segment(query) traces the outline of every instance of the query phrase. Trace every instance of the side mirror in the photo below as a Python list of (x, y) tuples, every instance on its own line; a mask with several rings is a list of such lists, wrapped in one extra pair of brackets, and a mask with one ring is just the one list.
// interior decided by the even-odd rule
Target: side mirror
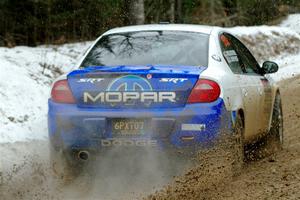
[(265, 61), (262, 66), (262, 70), (264, 74), (268, 74), (277, 72), (279, 67), (278, 66), (275, 62), (269, 61)]

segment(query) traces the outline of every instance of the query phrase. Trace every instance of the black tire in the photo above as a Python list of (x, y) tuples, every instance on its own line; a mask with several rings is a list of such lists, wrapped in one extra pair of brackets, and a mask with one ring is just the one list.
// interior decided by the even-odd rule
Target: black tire
[(245, 158), (244, 141), (244, 122), (241, 116), (239, 115), (237, 115), (234, 126), (231, 138), (231, 142), (232, 158), (232, 169), (233, 175), (239, 175), (241, 172), (244, 165)]

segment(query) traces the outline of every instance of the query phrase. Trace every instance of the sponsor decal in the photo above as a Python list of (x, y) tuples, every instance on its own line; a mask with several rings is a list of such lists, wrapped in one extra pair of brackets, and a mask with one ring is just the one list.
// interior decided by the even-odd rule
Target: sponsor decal
[(226, 50), (228, 51), (224, 51), (223, 54), (226, 59), (228, 63), (237, 62), (239, 61), (237, 54), (235, 51), (236, 50)]
[(144, 147), (148, 146), (149, 147), (153, 147), (157, 146), (157, 140), (141, 139), (137, 140), (127, 139), (102, 139), (101, 142), (101, 146), (104, 147), (109, 147), (116, 146), (114, 147), (123, 146), (129, 147), (127, 146), (137, 146)]
[(90, 103), (90, 102), (94, 103), (98, 102), (105, 103), (119, 103), (124, 102), (124, 103), (128, 102), (138, 101), (146, 103), (157, 102), (166, 102), (164, 101), (172, 102), (176, 102), (176, 93), (174, 92), (101, 92), (96, 95), (93, 95), (88, 92), (84, 92), (83, 97), (84, 102), (86, 103)]
[(108, 86), (107, 91), (148, 91), (152, 91), (153, 89), (149, 82), (144, 78), (139, 76), (133, 75), (126, 75), (128, 76), (123, 76), (116, 79)]
[(183, 82), (189, 80), (186, 78), (162, 78), (161, 77), (160, 82), (171, 82), (175, 83), (175, 84), (179, 82)]
[(176, 92), (165, 92), (167, 91), (159, 92), (154, 92), (151, 85), (146, 79), (139, 76), (131, 75), (126, 75), (128, 76), (123, 76), (114, 80), (108, 87), (106, 91), (100, 92), (97, 94), (92, 94), (88, 92), (83, 92), (83, 99), (84, 103), (94, 103), (98, 102), (103, 103), (110, 103), (113, 105), (116, 103), (124, 103), (127, 105), (134, 105), (135, 102), (142, 102), (146, 105), (150, 105), (153, 102), (176, 102)]
[(95, 84), (93, 83), (98, 83), (104, 80), (103, 78), (82, 78), (80, 79), (76, 82), (81, 83), (90, 83)]

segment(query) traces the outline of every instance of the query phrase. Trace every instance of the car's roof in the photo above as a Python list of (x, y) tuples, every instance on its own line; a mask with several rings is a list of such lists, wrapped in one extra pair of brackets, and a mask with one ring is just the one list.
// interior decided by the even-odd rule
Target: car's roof
[(127, 32), (142, 31), (161, 30), (180, 31), (199, 32), (199, 33), (210, 34), (211, 32), (215, 27), (213, 26), (198, 25), (182, 24), (151, 24), (147, 25), (143, 25), (127, 26), (116, 28), (114, 28), (104, 33), (104, 35), (118, 33)]

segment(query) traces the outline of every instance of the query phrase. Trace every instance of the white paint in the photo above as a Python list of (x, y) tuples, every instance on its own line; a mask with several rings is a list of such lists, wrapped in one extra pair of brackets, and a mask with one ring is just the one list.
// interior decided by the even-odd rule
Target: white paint
[(206, 125), (204, 124), (181, 124), (181, 130), (184, 131), (204, 131), (206, 129)]

